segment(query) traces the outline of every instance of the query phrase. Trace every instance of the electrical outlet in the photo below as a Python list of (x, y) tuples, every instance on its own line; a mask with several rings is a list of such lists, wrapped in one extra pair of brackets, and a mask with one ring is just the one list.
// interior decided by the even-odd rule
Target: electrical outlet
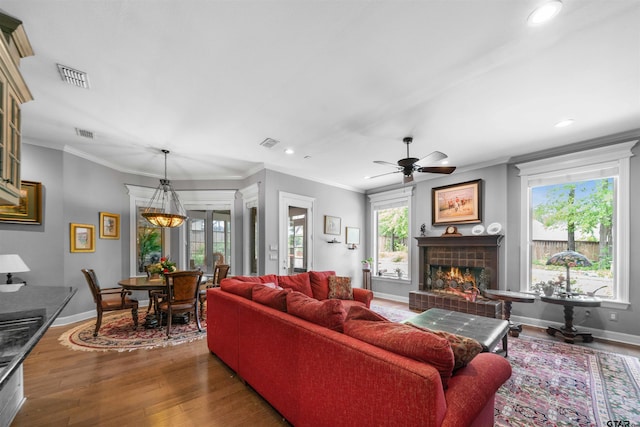
[(610, 320), (615, 322), (619, 321), (618, 320), (617, 312), (610, 312)]

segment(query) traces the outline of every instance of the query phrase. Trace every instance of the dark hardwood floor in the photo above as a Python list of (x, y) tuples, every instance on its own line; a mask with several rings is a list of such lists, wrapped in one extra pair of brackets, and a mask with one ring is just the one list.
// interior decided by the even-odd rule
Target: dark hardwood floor
[[(249, 387), (245, 385), (220, 361), (208, 351), (205, 339), (181, 345), (152, 350), (140, 350), (128, 352), (95, 352), (73, 351), (58, 343), (58, 337), (73, 325), (50, 328), (24, 363), (26, 401), (13, 423), (13, 427), (64, 426), (288, 426), (276, 411)], [(589, 344), (576, 344), (640, 357), (640, 347), (596, 340)], [(522, 335), (529, 335), (552, 340), (542, 329), (525, 328)], [(408, 304), (376, 299), (375, 304), (408, 309)]]

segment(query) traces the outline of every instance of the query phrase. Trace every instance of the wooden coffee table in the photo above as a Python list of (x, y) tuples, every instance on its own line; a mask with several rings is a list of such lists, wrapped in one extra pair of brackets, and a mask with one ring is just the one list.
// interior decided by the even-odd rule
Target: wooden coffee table
[(518, 324), (519, 325), (514, 324), (510, 319), (512, 304), (513, 302), (526, 303), (534, 303), (536, 298), (532, 295), (524, 293), (500, 290), (485, 290), (481, 293), (484, 297), (493, 300), (501, 300), (504, 304), (504, 319), (509, 322), (509, 334), (514, 337), (518, 337), (520, 332), (522, 332), (522, 325)]

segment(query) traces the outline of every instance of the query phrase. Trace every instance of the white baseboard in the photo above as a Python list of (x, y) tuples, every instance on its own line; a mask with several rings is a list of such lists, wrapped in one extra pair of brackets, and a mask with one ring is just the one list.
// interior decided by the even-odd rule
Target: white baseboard
[[(640, 336), (592, 328), (580, 326), (579, 330), (591, 333), (595, 338), (640, 346)], [(517, 316), (511, 316), (511, 320), (515, 323), (520, 323), (526, 325), (533, 326), (545, 329), (549, 326), (560, 327), (564, 326), (563, 323), (547, 321), (540, 319)]]
[(409, 298), (407, 297), (400, 296), (396, 295), (377, 292), (374, 292), (374, 297), (377, 298), (400, 302), (409, 304)]
[[(97, 314), (96, 310), (92, 310), (80, 313), (69, 316), (59, 317), (53, 322), (52, 326), (63, 326), (82, 321), (93, 318), (95, 318)], [(147, 307), (150, 301), (147, 300), (139, 300), (139, 307)]]

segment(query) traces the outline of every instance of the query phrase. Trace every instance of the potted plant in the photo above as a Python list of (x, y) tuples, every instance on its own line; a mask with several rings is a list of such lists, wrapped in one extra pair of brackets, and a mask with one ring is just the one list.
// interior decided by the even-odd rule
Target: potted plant
[(362, 268), (365, 270), (369, 270), (373, 261), (374, 260), (370, 257), (363, 260), (361, 262), (363, 266)]

